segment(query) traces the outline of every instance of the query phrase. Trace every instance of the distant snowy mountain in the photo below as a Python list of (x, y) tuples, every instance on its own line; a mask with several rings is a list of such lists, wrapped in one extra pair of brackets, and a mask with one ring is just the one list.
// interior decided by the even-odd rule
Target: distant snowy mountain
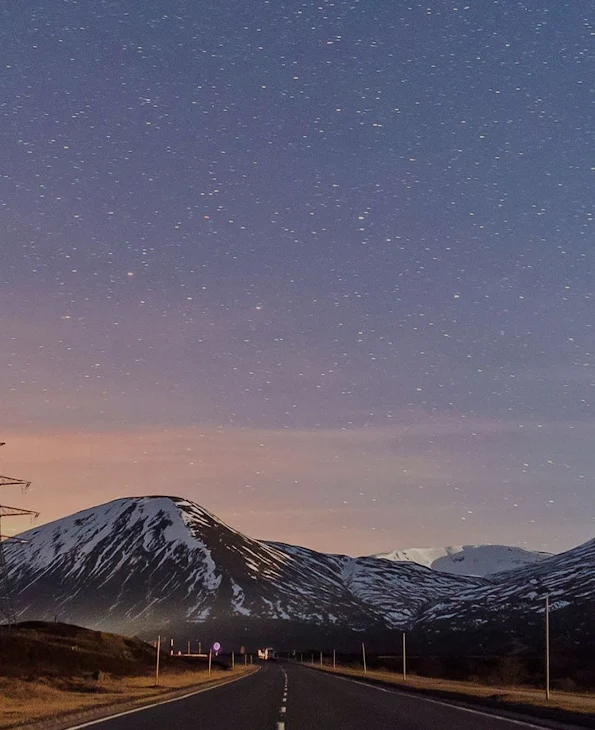
[(536, 563), (547, 558), (551, 557), (551, 553), (527, 550), (522, 548), (499, 545), (464, 545), (441, 548), (413, 548), (378, 554), (372, 557), (399, 562), (412, 562), (439, 571), (455, 575), (486, 576)]
[[(55, 620), (106, 630), (152, 637), (157, 634), (210, 641), (223, 639), (229, 647), (264, 641), (285, 646), (357, 646), (362, 636), (383, 648), (393, 645), (399, 629), (407, 629), (418, 641), (434, 642), (431, 651), (443, 651), (448, 645), (459, 651), (462, 633), (473, 650), (507, 651), (526, 639), (531, 630), (537, 632), (531, 645), (539, 645), (545, 598), (548, 594), (558, 638), (571, 646), (586, 646), (595, 636), (591, 620), (595, 607), (595, 540), (554, 557), (504, 546), (466, 546), (435, 551), (404, 551), (379, 558), (324, 554), (301, 547), (252, 539), (233, 529), (205, 509), (185, 499), (165, 496), (120, 499), (23, 532), (24, 543), (6, 542), (4, 547), (19, 620)], [(484, 574), (480, 577), (451, 574), (457, 569)]]
[[(550, 609), (556, 611), (571, 606), (577, 609), (586, 605), (595, 606), (595, 539), (574, 548), (513, 571), (493, 575), (486, 584), (462, 592), (452, 599), (443, 599), (426, 608), (419, 618), (425, 623), (438, 624), (445, 622), (462, 627), (471, 623), (478, 625), (486, 623), (493, 617), (501, 618), (508, 615), (531, 613), (543, 613), (545, 597), (549, 597)], [(591, 608), (587, 613), (592, 614)]]
[(435, 602), (480, 584), (477, 579), (440, 575), (418, 565), (318, 553), (307, 549), (251, 539), (236, 531), (197, 504), (175, 497), (143, 497), (116, 500), (22, 533), (25, 543), (6, 543), (5, 548), (19, 619), (52, 619), (57, 615), (63, 621), (125, 633), (167, 630), (187, 633), (187, 626), (215, 622), (234, 631), (258, 621), (290, 622), (362, 631), (404, 626), (429, 602)]

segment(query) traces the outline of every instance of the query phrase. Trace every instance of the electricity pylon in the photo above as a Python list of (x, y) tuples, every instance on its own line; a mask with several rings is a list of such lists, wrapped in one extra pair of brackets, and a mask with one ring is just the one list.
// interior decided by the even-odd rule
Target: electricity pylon
[[(5, 541), (24, 543), (23, 539), (2, 534), (2, 518), (28, 516), (35, 519), (39, 516), (38, 512), (5, 505), (0, 503), (0, 621), (12, 625), (16, 623), (16, 616), (10, 582), (9, 572), (4, 545)], [(16, 486), (21, 488), (23, 492), (27, 491), (31, 483), (25, 480), (0, 475), (0, 491), (3, 487)], [(0, 446), (5, 445), (1, 441)]]

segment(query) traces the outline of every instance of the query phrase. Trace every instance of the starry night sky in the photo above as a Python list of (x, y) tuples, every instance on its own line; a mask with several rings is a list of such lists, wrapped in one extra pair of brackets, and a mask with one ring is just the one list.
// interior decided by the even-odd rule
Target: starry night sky
[(468, 2), (201, 0), (122, 0), (7, 1), (0, 12), (0, 223), (2, 250), (0, 273), (2, 471), (35, 480), (32, 495), (4, 494), (4, 501), (41, 509), (44, 521), (123, 495), (165, 492), (190, 497), (256, 537), (283, 539), (322, 549), (362, 553), (397, 547), (470, 542), (505, 542), (558, 551), (595, 535), (595, 9), (591, 0), (472, 0)]

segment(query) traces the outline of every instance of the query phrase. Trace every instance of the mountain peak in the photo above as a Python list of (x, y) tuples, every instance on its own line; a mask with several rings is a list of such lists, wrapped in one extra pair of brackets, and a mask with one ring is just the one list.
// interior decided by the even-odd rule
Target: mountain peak
[[(342, 636), (381, 635), (431, 621), (439, 625), (445, 617), (459, 615), (463, 626), (478, 605), (487, 611), (498, 602), (504, 612), (511, 606), (526, 606), (527, 611), (543, 610), (543, 592), (549, 592), (556, 610), (572, 601), (583, 602), (595, 593), (595, 540), (555, 557), (502, 545), (463, 545), (438, 549), (413, 549), (386, 554), (383, 558), (324, 554), (298, 546), (255, 540), (231, 528), (206, 509), (189, 500), (174, 496), (155, 495), (121, 498), (24, 532), (25, 544), (9, 541), (4, 545), (17, 614), (21, 620), (60, 620), (103, 630), (151, 636), (158, 633), (185, 636), (214, 632), (244, 644), (249, 635), (265, 642), (310, 636)], [(490, 577), (472, 577), (470, 572), (482, 572)]]
[(319, 553), (311, 550), (251, 539), (228, 526), (209, 511), (185, 498), (158, 495), (122, 498), (33, 529), (23, 535), (27, 543), (7, 545), (7, 556), (20, 619), (52, 619), (57, 612), (63, 620), (107, 630), (145, 631), (174, 623), (177, 627), (216, 619), (219, 625), (235, 621), (287, 621), (303, 625), (340, 626), (361, 631), (376, 626), (405, 626), (424, 604), (478, 584), (474, 579), (448, 577), (413, 564), (405, 565), (385, 561)]
[(502, 545), (487, 544), (485, 545), (471, 545), (449, 546), (442, 548), (411, 548), (378, 554), (373, 557), (399, 562), (413, 562), (432, 569), (456, 575), (486, 576), (505, 571), (517, 569), (523, 566), (533, 564), (551, 556), (549, 553)]

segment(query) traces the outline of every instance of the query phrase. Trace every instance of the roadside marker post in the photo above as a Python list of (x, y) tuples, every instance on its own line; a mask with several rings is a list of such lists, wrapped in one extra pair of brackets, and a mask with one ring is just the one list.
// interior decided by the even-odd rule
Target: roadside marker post
[(407, 664), (406, 641), (406, 634), (404, 631), (402, 634), (402, 664), (403, 680), (406, 681), (407, 677)]
[(333, 669), (337, 668), (336, 667), (336, 652), (334, 648), (333, 650)]
[(212, 660), (212, 651), (210, 648), (208, 658), (208, 675), (211, 676)]
[(247, 666), (247, 658), (248, 660), (247, 654), (244, 654), (244, 665)]
[(190, 640), (188, 640), (187, 643), (187, 654), (190, 655), (190, 648), (191, 650)]
[(546, 667), (545, 688), (546, 700), (550, 700), (551, 693), (550, 692), (550, 631), (549, 600), (549, 595), (546, 595), (545, 602), (545, 654), (546, 652), (545, 661)]
[(364, 674), (367, 674), (367, 667), (366, 660), (365, 645), (363, 641), (362, 644), (362, 652), (363, 664)]
[(156, 645), (156, 656), (155, 679), (155, 686), (158, 687), (159, 677), (159, 671), (160, 653), (161, 639), (159, 634)]
[(320, 655), (320, 665), (322, 668), (323, 664), (323, 653), (321, 650)]
[(235, 653), (236, 652), (232, 651), (231, 658), (231, 662), (232, 672), (235, 668)]

